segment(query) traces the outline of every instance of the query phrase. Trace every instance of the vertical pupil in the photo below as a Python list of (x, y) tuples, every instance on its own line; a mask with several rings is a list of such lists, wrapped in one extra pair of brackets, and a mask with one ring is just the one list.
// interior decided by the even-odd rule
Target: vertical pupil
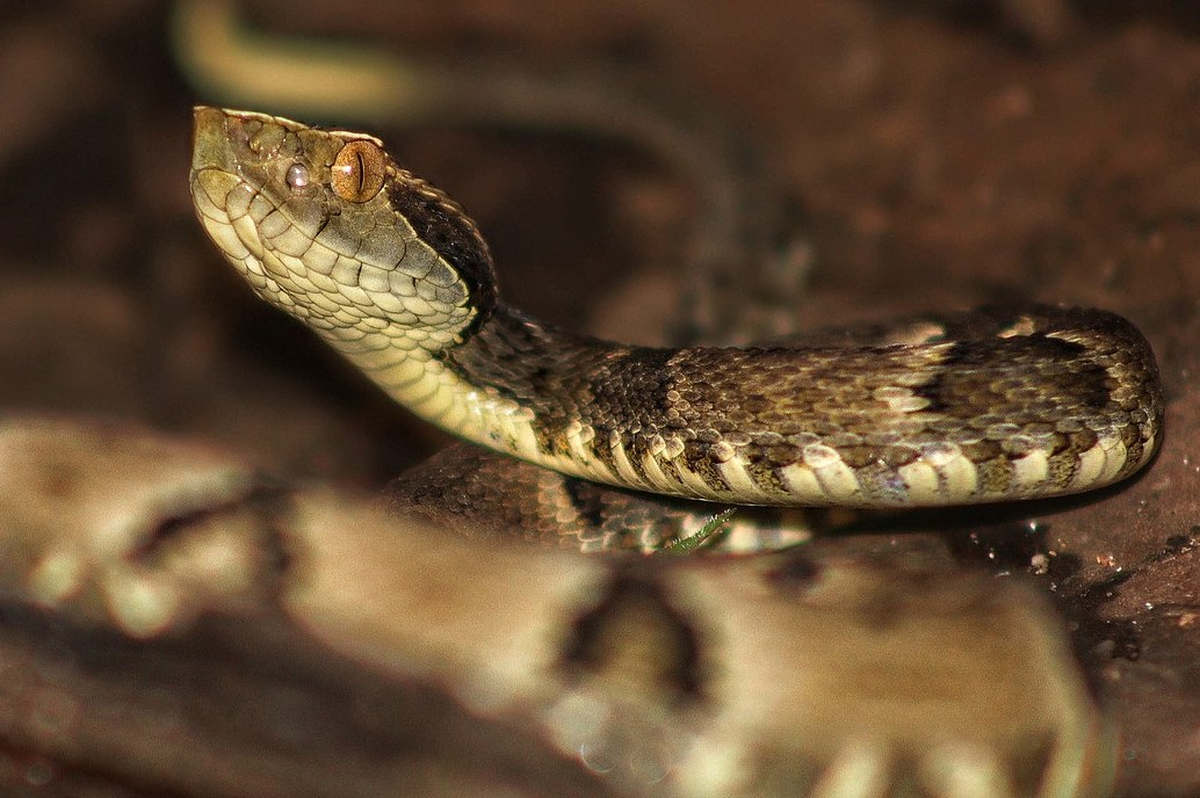
[(331, 169), (331, 185), (338, 197), (351, 202), (362, 203), (369, 201), (382, 187), (385, 178), (384, 157), (379, 148), (367, 142), (357, 142), (353, 141), (345, 144), (336, 156)]

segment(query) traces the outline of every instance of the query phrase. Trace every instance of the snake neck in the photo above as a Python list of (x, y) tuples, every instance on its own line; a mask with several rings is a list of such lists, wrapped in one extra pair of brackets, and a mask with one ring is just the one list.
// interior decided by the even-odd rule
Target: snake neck
[(578, 334), (541, 322), (516, 309), (500, 303), (461, 344), (442, 351), (437, 357), (442, 365), (465, 383), (489, 395), (518, 405), (524, 414), (533, 414), (540, 424), (552, 424), (567, 418), (577, 417), (581, 409), (596, 402), (595, 374), (607, 364), (627, 363), (633, 352), (654, 351), (621, 345)]
[[(541, 464), (550, 465), (555, 451), (586, 409), (612, 406), (601, 383), (616, 370), (626, 375), (630, 368), (648, 375), (657, 350), (624, 346), (576, 334), (537, 320), (499, 302), (465, 331), (461, 342), (445, 348), (398, 348), (386, 339), (337, 340), (336, 330), (331, 341), (395, 400), (423, 418), (469, 440)], [(614, 424), (629, 413), (614, 409), (611, 415)], [(583, 474), (589, 469), (567, 466), (569, 472)]]

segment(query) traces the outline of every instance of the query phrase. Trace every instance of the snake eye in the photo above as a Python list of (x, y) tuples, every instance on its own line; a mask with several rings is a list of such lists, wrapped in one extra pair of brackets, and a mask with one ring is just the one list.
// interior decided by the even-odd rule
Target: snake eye
[(383, 185), (385, 169), (385, 160), (383, 151), (376, 145), (367, 140), (354, 140), (346, 143), (338, 153), (331, 169), (331, 182), (334, 192), (342, 199), (357, 203), (367, 202), (379, 192)]

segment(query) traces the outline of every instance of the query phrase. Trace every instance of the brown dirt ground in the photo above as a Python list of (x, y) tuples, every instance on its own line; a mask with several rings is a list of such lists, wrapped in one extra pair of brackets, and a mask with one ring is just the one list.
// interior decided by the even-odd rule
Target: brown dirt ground
[[(367, 38), (433, 51), (485, 45), (548, 61), (586, 56), (631, 57), (702, 91), (767, 147), (770, 165), (802, 202), (804, 230), (818, 253), (804, 323), (827, 324), (933, 307), (1022, 298), (1108, 307), (1139, 323), (1157, 352), (1168, 399), (1166, 440), (1158, 459), (1141, 478), (1100, 495), (1002, 510), (916, 517), (907, 525), (946, 536), (963, 558), (1041, 581), (1060, 601), (1094, 683), (1123, 726), (1122, 795), (1200, 795), (1200, 346), (1200, 26), (1176, 4), (1096, 4), (1086, 13), (1064, 2), (957, 3), (616, 0), (599, 5), (543, 0), (466, 0), (401, 7), (246, 0), (249, 12), (286, 30)], [(211, 251), (192, 218), (185, 181), (192, 95), (165, 50), (165, 6), (145, 0), (16, 4), (0, 12), (0, 238), (0, 407), (116, 415), (225, 443), (278, 473), (372, 487), (432, 450), (442, 439), (395, 409), (296, 327), (257, 305)], [(472, 210), (493, 242), (511, 296), (537, 314), (574, 323), (602, 303), (576, 289), (599, 286), (624, 301), (655, 307), (655, 288), (638, 279), (638, 257), (671, 249), (660, 232), (678, 224), (670, 181), (636, 153), (567, 138), (428, 129), (397, 136), (415, 171), (431, 177)]]

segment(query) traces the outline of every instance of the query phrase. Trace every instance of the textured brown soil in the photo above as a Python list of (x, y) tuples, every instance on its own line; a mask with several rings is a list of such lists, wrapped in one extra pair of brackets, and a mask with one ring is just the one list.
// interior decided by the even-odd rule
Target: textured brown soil
[[(249, 13), (278, 30), (363, 38), (432, 52), (487, 47), (551, 63), (584, 57), (622, 57), (700, 91), (764, 146), (769, 165), (800, 201), (800, 223), (816, 254), (804, 324), (821, 325), (943, 306), (1022, 299), (1100, 306), (1125, 314), (1141, 327), (1157, 352), (1168, 399), (1166, 440), (1158, 459), (1141, 478), (1100, 495), (993, 511), (931, 514), (903, 521), (908, 530), (938, 530), (967, 561), (1038, 580), (1060, 600), (1094, 684), (1122, 724), (1123, 756), (1118, 784), (1124, 795), (1200, 795), (1200, 346), (1200, 26), (1174, 4), (1110, 4), (1085, 13), (1064, 2), (957, 3), (622, 0), (600, 4), (507, 0), (325, 8), (298, 0), (247, 2)], [(372, 487), (426, 455), (443, 440), (399, 411), (297, 328), (258, 306), (202, 239), (185, 190), (191, 103), (198, 100), (171, 64), (165, 41), (166, 10), (156, 2), (65, 2), (0, 10), (0, 387), (0, 407), (118, 416), (225, 443), (278, 474)], [(393, 136), (414, 170), (435, 180), (471, 209), (494, 245), (509, 295), (538, 315), (624, 337), (654, 337), (650, 314), (671, 291), (670, 235), (686, 211), (674, 182), (639, 153), (570, 138), (438, 129)], [(614, 306), (644, 310), (614, 316)]]

